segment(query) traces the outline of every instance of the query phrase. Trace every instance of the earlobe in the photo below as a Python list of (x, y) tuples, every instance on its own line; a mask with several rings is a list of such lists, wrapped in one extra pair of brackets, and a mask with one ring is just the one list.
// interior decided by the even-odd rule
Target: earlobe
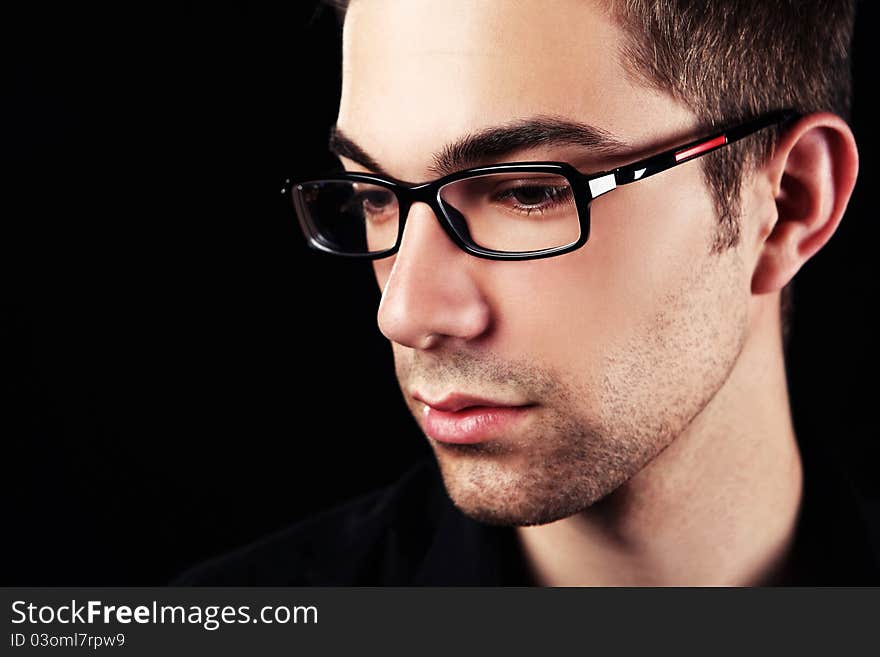
[(799, 269), (825, 245), (837, 229), (850, 198), (858, 172), (858, 151), (852, 132), (844, 120), (832, 113), (818, 113), (802, 117), (782, 136), (774, 154), (762, 171), (769, 176), (777, 218), (761, 246), (752, 281), (752, 294), (764, 294), (780, 290), (792, 279)]

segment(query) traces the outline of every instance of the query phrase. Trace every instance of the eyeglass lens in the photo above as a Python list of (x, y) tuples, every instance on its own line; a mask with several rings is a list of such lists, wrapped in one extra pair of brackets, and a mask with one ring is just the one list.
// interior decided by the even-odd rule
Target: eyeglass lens
[[(513, 253), (555, 248), (575, 243), (580, 237), (580, 222), (572, 188), (566, 177), (550, 173), (517, 171), (509, 173), (494, 173), (452, 181), (440, 188), (439, 195), (443, 211), (457, 235), (465, 242), (486, 249)], [(398, 198), (390, 188), (359, 181), (321, 180), (295, 186), (293, 192), (297, 212), (308, 233), (327, 248), (344, 253), (378, 253), (392, 248), (397, 242), (400, 223)]]

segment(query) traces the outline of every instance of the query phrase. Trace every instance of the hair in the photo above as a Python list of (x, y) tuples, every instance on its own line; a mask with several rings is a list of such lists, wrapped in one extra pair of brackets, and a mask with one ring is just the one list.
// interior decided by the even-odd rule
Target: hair
[[(851, 46), (858, 0), (599, 0), (625, 34), (619, 58), (633, 81), (672, 96), (694, 113), (701, 128), (708, 131), (736, 124), (770, 111), (790, 108), (802, 114), (829, 111), (849, 122), (852, 96)], [(772, 156), (783, 130), (776, 125), (701, 158), (703, 175), (717, 208), (718, 224), (710, 252), (717, 253), (736, 246), (740, 240), (740, 193), (743, 179)], [(783, 348), (787, 356), (794, 306), (793, 279), (779, 293)], [(335, 9), (341, 26), (350, 0), (320, 0)]]

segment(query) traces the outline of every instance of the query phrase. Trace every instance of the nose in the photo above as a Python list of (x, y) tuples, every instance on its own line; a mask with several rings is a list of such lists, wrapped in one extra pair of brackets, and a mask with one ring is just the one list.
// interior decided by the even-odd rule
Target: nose
[(479, 266), (474, 257), (461, 250), (444, 231), (432, 209), (425, 203), (418, 202), (411, 205), (398, 252), (392, 257), (393, 263), (385, 281), (378, 311), (378, 324), (381, 331), (390, 341), (416, 349), (429, 349), (449, 338), (468, 340), (479, 336), (488, 328), (490, 319), (489, 306), (482, 291), (473, 276), (472, 268)]

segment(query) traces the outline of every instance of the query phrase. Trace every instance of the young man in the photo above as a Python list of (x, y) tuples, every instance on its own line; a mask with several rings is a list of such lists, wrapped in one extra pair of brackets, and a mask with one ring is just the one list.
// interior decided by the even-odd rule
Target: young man
[[(844, 484), (810, 484), (792, 425), (784, 364), (787, 289), (796, 272), (835, 234), (859, 171), (857, 147), (848, 124), (853, 3), (739, 1), (635, 0), (443, 0), (352, 0), (344, 14), (342, 98), (330, 145), (349, 174), (294, 181), (287, 190), (311, 246), (330, 253), (370, 257), (382, 294), (377, 323), (391, 343), (401, 392), (437, 458), (410, 471), (398, 485), (335, 509), (237, 554), (191, 572), (178, 583), (345, 584), (740, 585), (876, 582), (877, 565)], [(844, 505), (853, 518), (819, 513), (828, 499)]]

